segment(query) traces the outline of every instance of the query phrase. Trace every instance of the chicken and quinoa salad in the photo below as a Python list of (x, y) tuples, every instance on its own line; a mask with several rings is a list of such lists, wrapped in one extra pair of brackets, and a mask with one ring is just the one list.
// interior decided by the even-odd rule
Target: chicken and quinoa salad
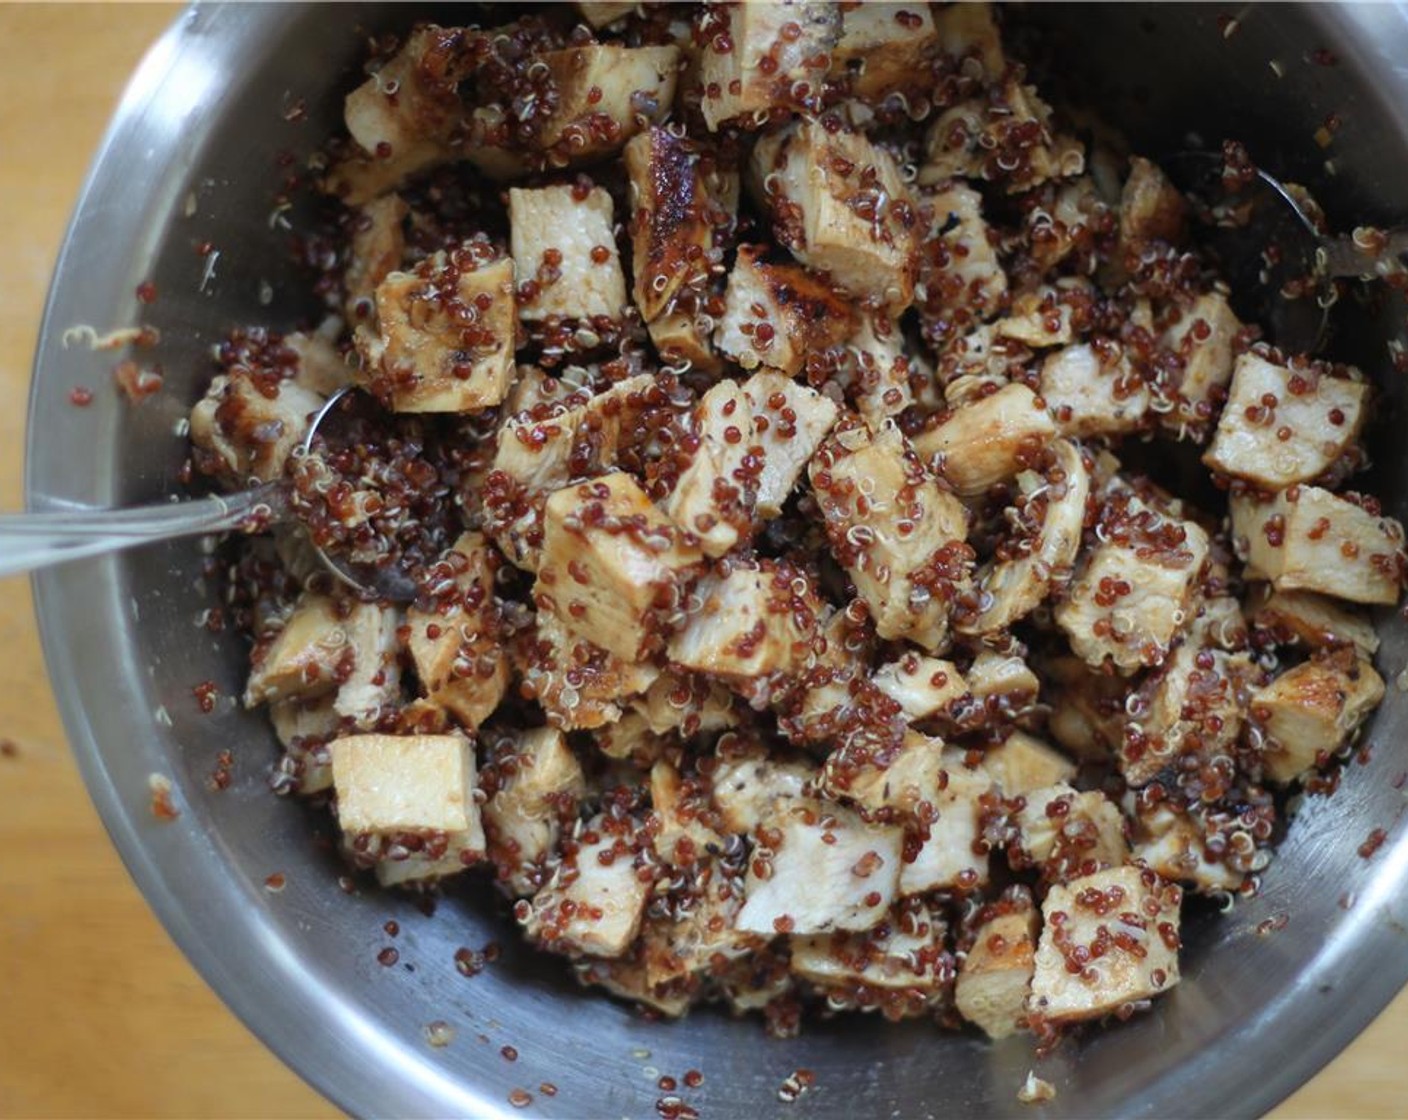
[[(1359, 370), (1277, 350), (1237, 314), (1189, 235), (1189, 204), (1157, 166), (1061, 121), (1003, 45), (1002, 16), (982, 4), (575, 4), (379, 39), (319, 173), (333, 222), (315, 283), (329, 314), (318, 328), (282, 335), (249, 325), (219, 347), (219, 372), (190, 419), (194, 466), (229, 487), (288, 477), (300, 526), (231, 542), (225, 612), (252, 637), (246, 705), (266, 707), (284, 751), (274, 786), (330, 804), (347, 858), (388, 886), (427, 891), (461, 873), (493, 878), (530, 943), (564, 956), (581, 979), (668, 1017), (715, 1000), (790, 1034), (808, 1013), (859, 1010), (1048, 1038), (1069, 1024), (1133, 1013), (1178, 983), (1183, 896), (1253, 892), (1281, 829), (1287, 790), (1321, 781), (1384, 695), (1367, 606), (1396, 604), (1404, 574), (1403, 529), (1353, 486), (1372, 389)], [(409, 605), (354, 592), (320, 567), (314, 550), (410, 573), (418, 591)], [(363, 403), (337, 432), (299, 446), (327, 396), (350, 384)], [(1190, 450), (1206, 481), (1196, 498), (1153, 481), (1155, 464)]]

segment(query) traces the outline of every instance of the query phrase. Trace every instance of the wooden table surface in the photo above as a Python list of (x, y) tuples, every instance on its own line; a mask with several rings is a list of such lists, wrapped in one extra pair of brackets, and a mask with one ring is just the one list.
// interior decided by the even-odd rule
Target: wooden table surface
[[(0, 1116), (325, 1117), (338, 1112), (290, 1072), (230, 1014), (173, 946), (130, 881), (102, 828), (72, 763), (45, 675), (26, 580), (0, 581), (0, 641), (9, 669), (0, 676), (0, 997)], [(0, 5), (0, 38), (10, 44), (0, 75), (0, 509), (20, 506), (24, 415), (31, 357), (50, 270), (86, 166), (129, 72), (177, 10), (167, 5)], [(1408, 998), (1406, 993), (1340, 1058), (1274, 1114), (1280, 1118), (1408, 1116), (1408, 1069), (1401, 1040), (1408, 1036)]]

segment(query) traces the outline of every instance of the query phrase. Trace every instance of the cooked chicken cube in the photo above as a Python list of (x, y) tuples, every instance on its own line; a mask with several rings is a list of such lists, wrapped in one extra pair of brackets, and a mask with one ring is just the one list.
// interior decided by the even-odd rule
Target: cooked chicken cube
[(1252, 719), (1265, 736), (1264, 765), (1267, 776), (1278, 783), (1290, 782), (1309, 769), (1322, 764), (1340, 749), (1385, 696), (1384, 682), (1369, 662), (1346, 648), (1325, 654), (1287, 670), (1253, 694), (1249, 710)]
[(723, 685), (701, 676), (693, 676), (666, 671), (662, 673), (644, 694), (631, 702), (632, 709), (643, 718), (647, 727), (656, 734), (675, 732), (686, 739), (703, 732), (720, 731), (737, 724), (732, 695)]
[(729, 680), (746, 681), (776, 673), (792, 673), (806, 667), (816, 632), (819, 601), (810, 586), (800, 591), (797, 584), (807, 582), (798, 569), (782, 561), (727, 561), (700, 580), (691, 597), (698, 604), (668, 644), (669, 661), (689, 670), (719, 676)]
[(1173, 186), (1158, 167), (1146, 159), (1136, 156), (1130, 160), (1130, 170), (1122, 191), (1119, 214), (1120, 251), (1125, 260), (1137, 259), (1140, 254), (1159, 243), (1180, 244), (1186, 228), (1187, 204), (1181, 193)]
[(1020, 203), (1024, 212), (1024, 232), (1029, 243), (1032, 262), (1037, 268), (1048, 272), (1068, 262), (1076, 266), (1075, 271), (1082, 273), (1096, 267), (1105, 238), (1115, 227), (1116, 219), (1112, 210), (1103, 199), (1092, 177), (1083, 176), (1073, 180), (1047, 183), (1024, 197)]
[(972, 697), (990, 709), (994, 708), (1012, 717), (1035, 701), (1041, 682), (1022, 657), (1014, 653), (985, 648), (979, 651), (964, 676)]
[(527, 323), (555, 317), (567, 320), (620, 319), (628, 305), (626, 287), (614, 230), (614, 214), (611, 196), (599, 186), (582, 192), (576, 185), (559, 185), (533, 189), (512, 188), (509, 192), (511, 248), (519, 295), (518, 316)]
[(542, 124), (538, 142), (551, 153), (574, 162), (614, 152), (643, 128), (660, 122), (667, 115), (674, 100), (680, 53), (675, 45), (633, 47), (598, 43), (542, 53), (537, 58), (549, 68), (556, 103)]
[(975, 852), (975, 844), (979, 838), (982, 801), (991, 796), (993, 783), (985, 768), (967, 766), (963, 750), (948, 747), (942, 754), (947, 781), (934, 800), (938, 818), (924, 827), (911, 829), (911, 842), (919, 841), (914, 860), (904, 863), (900, 878), (900, 894), (907, 896), (950, 887), (968, 891), (989, 881), (989, 856)]
[(1163, 663), (1172, 642), (1194, 615), (1194, 593), (1210, 547), (1206, 532), (1195, 523), (1164, 516), (1131, 495), (1119, 495), (1107, 504), (1098, 529), (1101, 542), (1089, 553), (1066, 598), (1056, 608), (1054, 618), (1067, 635), (1075, 653), (1096, 668), (1109, 660), (1118, 671), (1126, 675), (1140, 668)]
[(374, 298), (376, 289), (388, 275), (400, 269), (405, 249), (404, 221), (411, 209), (399, 195), (393, 193), (374, 200), (361, 207), (354, 225), (347, 267), (344, 276), (347, 318), (354, 322), (368, 318), (374, 310)]
[(525, 918), (520, 918), (528, 938), (551, 950), (610, 958), (623, 955), (637, 936), (651, 890), (640, 839), (630, 820), (620, 821), (604, 815), (593, 818), (564, 850), (562, 859), (549, 882), (532, 899)]
[(835, 3), (786, 0), (763, 2), (751, 1), (716, 6), (699, 25), (695, 35), (707, 35), (699, 60), (698, 82), (702, 92), (701, 111), (705, 124), (712, 132), (728, 121), (748, 127), (778, 111), (818, 109), (832, 50), (841, 32), (841, 11)]
[(1240, 603), (1229, 595), (1215, 595), (1205, 598), (1199, 603), (1197, 613), (1189, 629), (1189, 641), (1234, 653), (1246, 649), (1250, 639), (1250, 631)]
[(269, 712), (276, 734), (286, 749), (278, 764), (270, 783), (276, 792), (310, 795), (332, 789), (331, 761), (327, 744), (345, 725), (334, 709), (334, 696), (327, 694), (311, 700), (296, 698), (271, 702)]
[(1166, 804), (1159, 804), (1150, 811), (1138, 814), (1137, 837), (1133, 852), (1134, 860), (1170, 881), (1181, 881), (1204, 893), (1236, 891), (1245, 879), (1245, 874), (1226, 863), (1227, 851), (1211, 851), (1206, 841), (1204, 829), (1198, 815), (1179, 811)]
[(917, 176), (921, 184), (936, 184), (957, 177), (1002, 182), (1009, 193), (1030, 189), (1052, 178), (1077, 176), (1085, 170), (1084, 150), (1078, 141), (1066, 136), (1053, 134), (1050, 124), (1051, 109), (1037, 94), (1034, 87), (1022, 84), (1017, 78), (1009, 75), (987, 89), (981, 97), (961, 102), (937, 116), (925, 136), (924, 159)]
[(1034, 461), (1056, 435), (1056, 427), (1049, 412), (1032, 389), (1014, 382), (985, 397), (965, 403), (947, 415), (938, 426), (914, 436), (914, 448), (926, 463), (932, 462), (938, 474), (962, 496), (976, 496), (1009, 478)]
[(716, 374), (722, 371), (722, 362), (715, 349), (712, 336), (714, 321), (700, 308), (681, 308), (677, 300), (670, 308), (648, 322), (647, 330), (664, 366), (678, 367), (687, 364), (689, 368), (703, 373)]
[(1073, 342), (1076, 334), (1073, 305), (1095, 295), (1091, 286), (1083, 277), (1061, 278), (1055, 283), (1020, 292), (1013, 297), (1008, 314), (994, 322), (993, 329), (997, 335), (1020, 342), (1032, 348), (1064, 346)]
[(699, 151), (666, 128), (653, 127), (631, 140), (625, 150), (625, 165), (631, 188), (630, 232), (633, 249), (633, 298), (645, 322), (653, 322), (665, 313), (682, 288), (701, 289), (723, 254), (715, 250), (716, 236), (734, 218), (723, 200), (712, 195)]
[(217, 475), (240, 487), (251, 480), (266, 482), (282, 478), (290, 456), (304, 439), (312, 416), (324, 405), (323, 397), (287, 380), (276, 383), (273, 397), (266, 396), (248, 372), (238, 369), (214, 378), (205, 396), (193, 407), (190, 418), (190, 437), (195, 449), (195, 463), (203, 473)]
[(1004, 629), (1036, 608), (1051, 592), (1054, 583), (1065, 578), (1074, 567), (1080, 547), (1091, 484), (1090, 474), (1078, 448), (1066, 438), (1053, 442), (1049, 459), (1041, 471), (1027, 469), (1018, 475), (1018, 500), (1007, 511), (1009, 530), (1009, 558), (990, 561), (977, 574), (980, 593), (977, 613), (958, 620), (956, 629), (965, 634), (985, 634)]
[(1179, 357), (1181, 367), (1169, 388), (1174, 394), (1175, 408), (1159, 415), (1164, 426), (1181, 431), (1187, 429), (1201, 436), (1216, 415), (1217, 407), (1233, 375), (1234, 344), (1243, 327), (1222, 293), (1214, 291), (1197, 297), (1162, 334), (1160, 342)]
[(518, 640), (514, 650), (526, 698), (536, 699), (553, 725), (568, 730), (595, 729), (621, 719), (625, 702), (648, 689), (660, 673), (652, 664), (619, 659), (589, 640), (571, 633), (553, 613), (539, 611), (531, 632)]
[(1008, 290), (1007, 277), (998, 260), (993, 236), (982, 215), (982, 198), (976, 190), (956, 182), (934, 192), (920, 196), (920, 208), (927, 225), (920, 242), (916, 299), (930, 337), (938, 342), (988, 319), (997, 313)]
[(358, 727), (373, 726), (384, 709), (400, 700), (400, 616), (397, 609), (358, 602), (346, 617), (345, 628), (350, 658), (342, 662), (341, 667), (346, 674), (337, 692), (333, 707), (339, 715), (353, 720)]
[(335, 343), (335, 336), (341, 333), (343, 325), (341, 320), (331, 316), (317, 330), (309, 332), (294, 332), (284, 337), (283, 345), (298, 358), (292, 381), (299, 386), (319, 396), (329, 396), (337, 390), (354, 382), (356, 371)]
[(1130, 787), (1143, 787), (1169, 767), (1186, 766), (1188, 758), (1204, 765), (1230, 752), (1237, 741), (1250, 692), (1257, 683), (1253, 664), (1247, 653), (1231, 654), (1185, 642), (1173, 653), (1163, 667), (1142, 686), (1131, 703), (1130, 716), (1118, 754), (1119, 767)]
[(686, 896), (692, 905), (676, 919), (647, 919), (642, 932), (642, 960), (650, 983), (660, 985), (702, 974), (714, 974), (723, 965), (762, 950), (769, 939), (738, 931), (734, 924), (744, 898), (744, 873), (712, 857), (705, 857), (687, 869)]
[(474, 753), (467, 739), (460, 735), (400, 736), (369, 734), (334, 739), (330, 748), (339, 824), (345, 834), (375, 833), (379, 834), (445, 832), (475, 834), (477, 851), (485, 850), (480, 811), (474, 795), (477, 783)]
[(974, 940), (961, 965), (955, 987), (955, 1005), (961, 1016), (978, 1026), (993, 1039), (1006, 1038), (1026, 1026), (1026, 1005), (1035, 968), (1038, 916), (1029, 899), (1022, 899), (1015, 904), (999, 904), (993, 916), (979, 922), (974, 933)]
[(509, 667), (502, 640), (499, 613), (494, 597), (494, 577), (499, 565), (498, 556), (479, 533), (463, 533), (442, 562), (452, 573), (455, 591), (447, 596), (438, 596), (432, 609), (409, 608), (406, 620), (410, 630), (407, 645), (427, 699), (446, 709), (465, 726), (476, 729), (497, 707), (509, 684)]
[(509, 259), (492, 259), (493, 247), (476, 240), (450, 252), (440, 251), (422, 261), (412, 272), (391, 272), (376, 288), (377, 330), (359, 333), (365, 378), (373, 392), (388, 399), (393, 410), (403, 412), (475, 412), (502, 402), (514, 377), (515, 324), (514, 269)]
[(943, 740), (907, 730), (897, 750), (853, 750), (848, 743), (838, 747), (828, 756), (823, 772), (822, 790), (829, 797), (848, 800), (872, 814), (885, 813), (905, 818), (929, 819), (935, 809), (944, 782), (946, 762)]
[(1064, 749), (1080, 760), (1107, 761), (1113, 748), (1122, 742), (1127, 686), (1123, 679), (1094, 670), (1077, 657), (1056, 657), (1042, 663), (1043, 700), (1051, 706), (1048, 728), (1051, 737)]
[[(386, 887), (435, 881), (457, 873), (484, 858), (484, 838), (481, 830), (431, 834), (424, 838), (411, 834), (397, 834), (391, 837), (375, 837), (359, 836), (353, 840), (352, 857), (354, 863), (361, 863), (370, 858), (375, 858), (374, 870), (379, 886)], [(360, 844), (369, 844), (364, 852), (358, 849)]]
[(644, 940), (653, 923), (648, 919), (642, 926), (641, 939), (633, 950), (628, 949), (623, 956), (612, 958), (585, 957), (574, 961), (574, 972), (579, 982), (586, 985), (597, 985), (614, 995), (638, 1005), (666, 1018), (680, 1018), (688, 1012), (695, 995), (695, 986), (677, 979), (660, 983), (652, 982)]
[(746, 468), (745, 461), (754, 454), (752, 402), (741, 385), (725, 379), (712, 387), (699, 401), (693, 416), (698, 445), (690, 462), (680, 475), (664, 507), (674, 522), (698, 537), (704, 554), (716, 558), (731, 550), (749, 530), (758, 487), (758, 475)]
[(748, 371), (765, 365), (791, 377), (799, 373), (808, 355), (842, 343), (855, 332), (857, 315), (850, 301), (823, 279), (799, 264), (766, 262), (766, 248), (746, 244), (740, 247), (725, 292), (725, 309), (713, 339), (720, 350)]
[(915, 402), (909, 381), (920, 374), (921, 364), (906, 352), (905, 342), (898, 322), (885, 315), (862, 314), (860, 327), (845, 347), (842, 376), (848, 381), (848, 391), (860, 413), (872, 431), (878, 432), (885, 420), (898, 415)]
[(1078, 792), (1062, 782), (1049, 787), (1030, 791), (1023, 795), (1024, 805), (1015, 818), (1018, 834), (1015, 844), (1009, 848), (1009, 861), (1016, 865), (1038, 865), (1048, 882), (1066, 882), (1110, 866), (1119, 866), (1127, 861), (1130, 853), (1124, 818), (1118, 807), (1100, 791)]
[(777, 806), (755, 831), (759, 841), (749, 865), (744, 906), (737, 916), (736, 929), (770, 936), (776, 933), (810, 934), (841, 930), (866, 930), (877, 924), (896, 897), (902, 862), (903, 832), (898, 828), (868, 825), (852, 810), (820, 801)]
[(976, 64), (978, 75), (987, 83), (998, 81), (1007, 69), (1007, 60), (1002, 47), (1000, 35), (994, 19), (993, 7), (989, 2), (953, 4), (934, 12), (934, 20), (943, 54), (959, 63), (970, 62)]
[(942, 386), (942, 395), (933, 395), (933, 388), (921, 393), (919, 399), (936, 407), (959, 409), (1000, 389), (1010, 382), (1025, 379), (1025, 368), (1033, 358), (1033, 352), (1020, 342), (997, 334), (991, 324), (982, 324), (962, 335), (940, 343), (934, 386)]
[(1023, 731), (1012, 731), (998, 746), (988, 748), (983, 755), (983, 768), (991, 775), (1004, 798), (1024, 797), (1040, 789), (1074, 781), (1078, 768), (1071, 759), (1040, 739)]
[(543, 862), (556, 847), (564, 820), (575, 820), (576, 805), (585, 792), (584, 772), (561, 731), (547, 726), (496, 740), (484, 773), (485, 786), (494, 790), (482, 810), (489, 855), (496, 865), (498, 876), (517, 897), (533, 895), (544, 884)]
[(898, 429), (891, 424), (873, 438), (862, 426), (852, 425), (832, 437), (809, 464), (809, 475), (837, 560), (846, 568), (871, 613), (879, 636), (889, 639), (907, 637), (933, 651), (946, 637), (951, 604), (969, 581), (973, 551), (966, 543), (967, 519), (963, 505), (929, 476)]
[(754, 151), (754, 175), (763, 185), (764, 202), (771, 209), (776, 237), (802, 263), (828, 274), (835, 284), (856, 296), (901, 311), (912, 302), (917, 241), (917, 215), (893, 155), (871, 143), (864, 135), (808, 118), (760, 141)]
[(948, 714), (954, 705), (969, 695), (968, 686), (959, 670), (950, 662), (930, 657), (923, 657), (911, 651), (875, 670), (872, 678), (876, 686), (899, 705), (906, 719), (913, 723)]
[(1162, 882), (1153, 871), (1124, 866), (1101, 871), (1052, 888), (1042, 906), (1043, 926), (1038, 946), (1028, 1010), (1037, 1019), (1054, 1025), (1098, 1018), (1171, 989), (1179, 980), (1178, 956), (1181, 890)]
[(1251, 495), (1234, 495), (1231, 500), (1232, 527), (1238, 554), (1246, 559), (1248, 577), (1269, 579), (1278, 591), (1309, 591), (1357, 603), (1391, 605), (1397, 602), (1402, 584), (1404, 531), (1398, 520), (1378, 515), (1373, 501), (1363, 505), (1316, 487), (1301, 485), (1277, 494), (1272, 500), (1263, 502)]
[(348, 159), (334, 169), (326, 186), (350, 205), (361, 205), (397, 186), (416, 173), (458, 157), (450, 136), (464, 117), (464, 108), (456, 90), (461, 76), (440, 57), (447, 30), (431, 25), (412, 30), (403, 47), (346, 98), (344, 114), (348, 131), (363, 153), (360, 157)]
[(1244, 354), (1237, 360), (1228, 403), (1222, 412), (1214, 440), (1202, 459), (1209, 467), (1269, 489), (1277, 489), (1316, 478), (1329, 470), (1352, 446), (1363, 423), (1368, 386), (1361, 382), (1322, 373), (1314, 369), (1279, 366), (1253, 354)]
[(752, 406), (754, 442), (762, 451), (755, 511), (760, 518), (771, 519), (780, 514), (802, 471), (836, 422), (838, 410), (834, 402), (812, 389), (771, 370), (762, 370), (750, 377), (742, 386)]
[(1248, 605), (1253, 626), (1279, 644), (1300, 643), (1315, 649), (1350, 644), (1366, 659), (1371, 658), (1379, 647), (1379, 638), (1372, 625), (1362, 614), (1321, 595), (1300, 591), (1277, 591), (1263, 584), (1251, 596)]
[(713, 772), (713, 798), (724, 828), (731, 833), (752, 833), (765, 818), (771, 817), (778, 802), (801, 799), (819, 775), (815, 766), (800, 759), (792, 760), (777, 757), (761, 747), (728, 748), (721, 742)]
[(539, 609), (554, 612), (565, 627), (620, 658), (634, 662), (663, 640), (659, 602), (672, 598), (678, 601), (700, 557), (698, 546), (653, 506), (631, 475), (617, 472), (594, 481), (557, 490), (545, 505), (543, 554), (534, 593)]
[(657, 855), (673, 867), (689, 867), (710, 854), (717, 854), (723, 850), (723, 836), (708, 823), (715, 813), (710, 803), (710, 782), (694, 777), (682, 777), (678, 769), (668, 761), (658, 760), (650, 769), (649, 784), (654, 824), (658, 826), (652, 833), (651, 842)]
[(1081, 438), (1098, 435), (1129, 433), (1143, 424), (1150, 402), (1148, 388), (1119, 345), (1108, 340), (1100, 340), (1099, 348), (1088, 343), (1070, 345), (1048, 356), (1041, 369), (1040, 391), (1062, 435)]
[(905, 899), (893, 908), (878, 925), (867, 931), (793, 936), (790, 940), (790, 967), (795, 974), (820, 989), (832, 1008), (878, 1009), (890, 1020), (919, 1015), (939, 1004), (952, 978), (952, 957), (945, 949), (946, 923), (921, 899)]
[(842, 80), (850, 96), (866, 102), (879, 102), (888, 95), (921, 84), (938, 47), (938, 34), (927, 4), (863, 3), (842, 9), (840, 38), (831, 52), (831, 77)]

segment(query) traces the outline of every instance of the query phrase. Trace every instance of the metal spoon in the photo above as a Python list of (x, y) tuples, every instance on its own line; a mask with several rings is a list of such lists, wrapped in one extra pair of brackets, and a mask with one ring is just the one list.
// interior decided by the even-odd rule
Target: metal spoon
[[(235, 493), (114, 510), (75, 509), (0, 515), (0, 576), (17, 574), (46, 566), (118, 551), (148, 543), (196, 535), (208, 535), (236, 531), (261, 531), (273, 524), (293, 520), (288, 482), (279, 479)], [(401, 569), (354, 565), (318, 549), (323, 564), (336, 578), (362, 595), (392, 602), (411, 602), (417, 592), (413, 582)], [(299, 450), (307, 454), (322, 423), (352, 390), (344, 387), (331, 395), (313, 417)]]
[(1259, 167), (1249, 180), (1225, 175), (1226, 159), (1220, 152), (1179, 151), (1159, 161), (1169, 177), (1189, 198), (1201, 227), (1200, 243), (1214, 256), (1229, 286), (1233, 307), (1242, 318), (1262, 324), (1279, 347), (1290, 352), (1315, 352), (1326, 342), (1329, 309), (1338, 297), (1336, 279), (1371, 280), (1408, 272), (1408, 229), (1358, 230), (1352, 235), (1325, 235), (1294, 190)]

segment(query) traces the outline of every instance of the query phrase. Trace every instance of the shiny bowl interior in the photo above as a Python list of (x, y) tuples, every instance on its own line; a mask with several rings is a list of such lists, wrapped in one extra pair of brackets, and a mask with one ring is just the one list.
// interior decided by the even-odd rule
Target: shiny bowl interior
[[(678, 1023), (652, 1022), (572, 982), (561, 962), (524, 950), (487, 888), (454, 886), (430, 918), (405, 897), (340, 887), (329, 822), (267, 790), (276, 744), (263, 716), (236, 707), (245, 668), (240, 639), (197, 627), (218, 591), (201, 573), (201, 544), (183, 541), (115, 558), (74, 563), (36, 577), (37, 603), (54, 687), (91, 793), (132, 874), (171, 933), (222, 997), (277, 1053), (335, 1102), (358, 1115), (654, 1115), (658, 1075), (702, 1070), (704, 1085), (684, 1095), (704, 1116), (961, 1116), (1013, 1112), (1020, 1081), (1034, 1067), (1059, 1090), (1038, 1115), (1257, 1115), (1304, 1082), (1356, 1034), (1408, 978), (1408, 840), (1396, 825), (1406, 803), (1395, 784), (1408, 769), (1408, 697), (1393, 687), (1369, 731), (1370, 761), (1349, 766), (1334, 798), (1308, 798), (1257, 897), (1224, 916), (1198, 910), (1187, 925), (1184, 982), (1149, 1014), (1065, 1044), (1039, 1064), (1023, 1037), (999, 1044), (866, 1018), (810, 1025), (796, 1041), (767, 1041), (760, 1026), (705, 1009)], [(176, 492), (185, 447), (177, 426), (210, 374), (208, 349), (232, 323), (293, 327), (309, 314), (275, 209), (281, 151), (305, 157), (337, 126), (342, 93), (354, 83), (367, 29), (406, 23), (408, 7), (237, 5), (189, 8), (141, 65), (97, 157), (57, 269), (36, 363), (30, 410), (27, 499), (32, 508), (148, 502)], [(1147, 153), (1235, 135), (1276, 174), (1312, 185), (1336, 227), (1408, 219), (1408, 73), (1395, 65), (1408, 51), (1408, 15), (1400, 6), (1246, 6), (1231, 33), (1214, 5), (1034, 6), (1031, 48), (1063, 59), (1062, 76)], [(1400, 519), (1408, 514), (1408, 463), (1394, 439), (1403, 396), (1384, 344), (1405, 337), (1404, 304), (1396, 297), (1340, 309), (1337, 355), (1371, 369), (1385, 392), (1369, 445), (1378, 465), (1368, 485)], [(166, 391), (134, 408), (103, 392), (87, 410), (68, 405), (73, 386), (105, 383), (115, 356), (61, 345), (64, 328), (83, 322), (101, 330), (141, 321), (159, 326)], [(1389, 679), (1408, 661), (1408, 626), (1385, 611), (1380, 667)], [(455, 950), (500, 944), (503, 957), (470, 980), (456, 973)], [(169, 777), (181, 817), (161, 824), (151, 814), (150, 774)], [(799, 1067), (816, 1072), (816, 1086), (792, 1109), (778, 1104), (778, 1086)], [(234, 784), (211, 794), (205, 783), (220, 750), (234, 751)], [(213, 715), (200, 715), (190, 689), (212, 679), (226, 698)], [(401, 924), (396, 966), (377, 963), (388, 918)], [(429, 1047), (423, 1030), (438, 1019), (456, 1030), (448, 1047)], [(1331, 111), (1343, 122), (1327, 151), (1312, 136)], [(1356, 852), (1375, 827), (1389, 837), (1371, 861)], [(155, 280), (159, 301), (142, 308), (133, 294), (140, 281)], [(533, 1095), (526, 1111), (508, 1103), (515, 1088)], [(287, 878), (281, 894), (264, 888), (271, 873)], [(219, 253), (201, 258), (193, 247), (208, 239)]]

